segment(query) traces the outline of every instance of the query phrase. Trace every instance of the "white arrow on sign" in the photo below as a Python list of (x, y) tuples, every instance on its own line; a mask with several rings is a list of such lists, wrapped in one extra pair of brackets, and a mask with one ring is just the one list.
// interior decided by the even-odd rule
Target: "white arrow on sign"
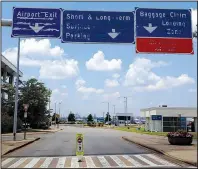
[(148, 26), (142, 26), (150, 33), (151, 33), (158, 27), (156, 26), (152, 26), (152, 23), (149, 23)]
[(29, 25), (30, 29), (31, 27), (35, 33), (37, 33), (42, 29), (43, 29), (44, 26), (39, 26), (39, 24), (37, 23), (35, 23), (35, 26), (33, 26)]
[(119, 32), (115, 32), (115, 29), (112, 29), (112, 32), (109, 32), (108, 34), (111, 38), (115, 39), (120, 33)]

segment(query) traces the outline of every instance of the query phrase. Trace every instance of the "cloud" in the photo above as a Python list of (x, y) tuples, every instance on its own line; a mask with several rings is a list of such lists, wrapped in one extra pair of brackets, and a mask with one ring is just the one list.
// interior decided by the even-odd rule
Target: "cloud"
[(197, 32), (197, 9), (192, 9), (192, 22), (193, 28), (193, 32)]
[(109, 93), (103, 94), (103, 98), (105, 101), (114, 100), (118, 98), (119, 96), (120, 98), (120, 93), (119, 92), (115, 92), (113, 93)]
[(189, 89), (188, 92), (192, 93), (196, 93), (197, 91), (197, 89)]
[(62, 102), (63, 98), (64, 100), (67, 95), (68, 97), (68, 93), (65, 91), (60, 91), (62, 90), (55, 88), (57, 89), (53, 89), (52, 92), (51, 99), (52, 97), (52, 102), (55, 102), (53, 103), (58, 102)]
[(120, 77), (120, 75), (116, 73), (111, 76), (116, 79)]
[(129, 69), (125, 76), (124, 86), (132, 86), (135, 91), (153, 91), (164, 90), (170, 88), (181, 86), (181, 85), (192, 84), (195, 82), (194, 79), (193, 79), (186, 74), (183, 74), (177, 77), (169, 76), (161, 77), (157, 75), (153, 72), (152, 71), (153, 68), (160, 67), (168, 65), (168, 64), (162, 61), (156, 62), (154, 62), (148, 59), (143, 58), (139, 58), (135, 60), (134, 63), (129, 66)]
[(52, 61), (47, 61), (43, 64), (42, 64), (39, 73), (40, 71), (40, 78), (45, 79), (63, 79), (72, 77), (77, 76), (79, 72), (78, 63), (76, 60), (70, 59), (72, 60), (66, 60), (62, 61), (58, 60)]
[(168, 64), (162, 61), (156, 62), (152, 62), (151, 60), (143, 58), (137, 58), (129, 67), (129, 69), (126, 74), (125, 77), (124, 85), (127, 86), (131, 86), (142, 85), (151, 83), (155, 83), (156, 81), (160, 80), (160, 77), (156, 75), (156, 74), (151, 71), (152, 68), (159, 67), (167, 65)]
[[(32, 38), (30, 39), (26, 39), (21, 41), (20, 60), (20, 64), (21, 66), (34, 67), (39, 67), (40, 76), (38, 76), (42, 79), (62, 79), (77, 76), (79, 72), (78, 63), (76, 60), (70, 59), (62, 59), (62, 56), (64, 56), (64, 50), (58, 46), (52, 47), (52, 46), (49, 40), (47, 39), (37, 40)], [(2, 53), (6, 58), (16, 65), (17, 57), (17, 47), (13, 47), (15, 48), (10, 48), (6, 50)]]
[(107, 71), (120, 70), (121, 68), (122, 61), (119, 59), (105, 60), (105, 56), (103, 52), (102, 51), (98, 51), (98, 52), (94, 54), (94, 55), (91, 59), (86, 62), (86, 67), (88, 70), (101, 71)]
[(189, 84), (193, 84), (195, 82), (194, 79), (190, 78), (188, 75), (184, 74), (183, 74), (178, 77), (172, 77), (168, 76), (166, 77), (162, 77), (156, 84), (152, 85), (150, 85), (142, 87), (136, 87), (135, 90), (138, 91), (156, 91), (160, 90), (167, 89), (183, 85)]
[[(33, 38), (29, 39), (21, 40), (20, 45), (20, 63), (21, 65), (30, 66), (40, 65), (40, 62), (39, 64), (38, 60), (50, 58), (56, 58), (60, 57), (64, 55), (64, 50), (58, 46), (52, 47), (52, 46), (49, 39), (45, 39), (37, 40)], [(5, 50), (2, 54), (9, 60), (14, 64), (16, 65), (18, 48), (16, 47), (12, 48), (9, 48)]]
[(47, 57), (45, 56), (50, 56), (54, 57), (61, 56), (64, 54), (64, 50), (59, 47), (60, 46), (50, 47), (52, 46), (49, 39), (45, 39), (37, 40), (33, 38), (29, 39), (26, 39), (21, 41), (21, 54), (24, 55), (32, 55), (41, 57), (42, 56)]
[(100, 94), (104, 92), (104, 90), (102, 89), (98, 89), (91, 87), (87, 87), (85, 86), (86, 82), (82, 79), (78, 79), (75, 84), (76, 84), (77, 91), (84, 94), (92, 94), (90, 93)]
[(105, 81), (105, 85), (108, 87), (115, 87), (119, 86), (119, 82), (117, 80), (113, 79), (114, 80), (106, 79)]
[(64, 89), (66, 89), (68, 87), (65, 85), (60, 86)]

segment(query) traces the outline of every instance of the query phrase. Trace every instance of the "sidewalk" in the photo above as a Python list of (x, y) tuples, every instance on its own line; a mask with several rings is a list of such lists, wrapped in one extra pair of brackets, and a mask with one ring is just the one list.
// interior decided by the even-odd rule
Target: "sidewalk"
[[(27, 135), (31, 135), (42, 134), (52, 133), (62, 130), (61, 126), (60, 128), (59, 128), (52, 126), (50, 128), (46, 130), (40, 129), (28, 129), (27, 131)], [(13, 136), (13, 133), (7, 133), (5, 134), (1, 134), (2, 137), (11, 136)], [(22, 132), (16, 134), (18, 135), (21, 136), (19, 135), (24, 135), (24, 134), (23, 130)]]
[(167, 137), (161, 136), (150, 135), (135, 133), (131, 133), (131, 136), (123, 137), (122, 138), (128, 141), (135, 143), (153, 150), (157, 151), (174, 159), (178, 160), (197, 166), (197, 142), (195, 145), (196, 140), (193, 141), (192, 145), (188, 146), (170, 145)]
[(1, 155), (4, 155), (9, 153), (20, 148), (32, 143), (35, 141), (39, 140), (41, 138), (37, 137), (31, 137), (33, 138), (28, 138), (25, 140), (19, 140), (15, 141), (9, 140), (10, 141), (5, 140), (7, 141), (2, 141), (2, 150)]

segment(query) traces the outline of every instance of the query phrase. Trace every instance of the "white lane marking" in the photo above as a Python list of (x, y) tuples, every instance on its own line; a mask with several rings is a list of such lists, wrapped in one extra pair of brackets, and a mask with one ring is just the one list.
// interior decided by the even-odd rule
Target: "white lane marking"
[(39, 158), (34, 158), (23, 168), (30, 168), (34, 167), (34, 165), (41, 159)]
[(123, 155), (124, 158), (130, 162), (135, 166), (137, 167), (141, 167), (144, 166), (129, 156), (127, 155)]
[(87, 156), (86, 155), (85, 160), (86, 160), (87, 168), (92, 168), (96, 167), (91, 157)]
[(60, 158), (59, 158), (56, 168), (64, 168), (64, 164), (65, 164), (66, 157), (62, 157)]
[(124, 162), (123, 162), (116, 156), (110, 156), (119, 166), (120, 167), (127, 167)]
[(22, 164), (27, 158), (22, 158), (16, 162), (7, 168), (15, 168)]
[(8, 158), (2, 162), (2, 167), (10, 162), (16, 158)]
[(103, 167), (110, 167), (110, 165), (107, 160), (106, 160), (104, 156), (99, 156), (97, 157), (101, 163)]
[(47, 168), (50, 164), (53, 159), (54, 158), (49, 157), (51, 158), (47, 158), (39, 168)]
[(153, 159), (158, 161), (164, 165), (173, 166), (177, 166), (175, 164), (171, 163), (156, 156), (152, 154), (144, 154), (147, 156)]
[(77, 157), (73, 157), (71, 161), (71, 168), (78, 168), (79, 167), (78, 158)]
[(151, 166), (158, 166), (158, 165), (148, 160), (140, 155), (133, 155), (143, 161)]

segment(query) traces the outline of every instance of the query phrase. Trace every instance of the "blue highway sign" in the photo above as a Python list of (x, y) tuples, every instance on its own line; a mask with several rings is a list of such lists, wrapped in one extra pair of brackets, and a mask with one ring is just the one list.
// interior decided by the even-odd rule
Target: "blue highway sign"
[(191, 14), (191, 10), (189, 9), (156, 9), (140, 8), (136, 8), (136, 36), (139, 37), (155, 37), (176, 38), (192, 38), (192, 29)]
[(62, 42), (72, 42), (93, 43), (134, 43), (134, 13), (132, 12), (120, 12), (98, 11), (72, 11), (66, 10), (64, 11), (63, 12), (63, 17), (62, 38)]
[(162, 116), (160, 115), (152, 115), (152, 120), (162, 120)]
[(13, 18), (12, 33), (11, 37), (35, 37), (60, 38), (61, 32), (61, 16), (62, 10), (60, 9), (37, 8), (18, 8), (14, 7), (13, 10)]

